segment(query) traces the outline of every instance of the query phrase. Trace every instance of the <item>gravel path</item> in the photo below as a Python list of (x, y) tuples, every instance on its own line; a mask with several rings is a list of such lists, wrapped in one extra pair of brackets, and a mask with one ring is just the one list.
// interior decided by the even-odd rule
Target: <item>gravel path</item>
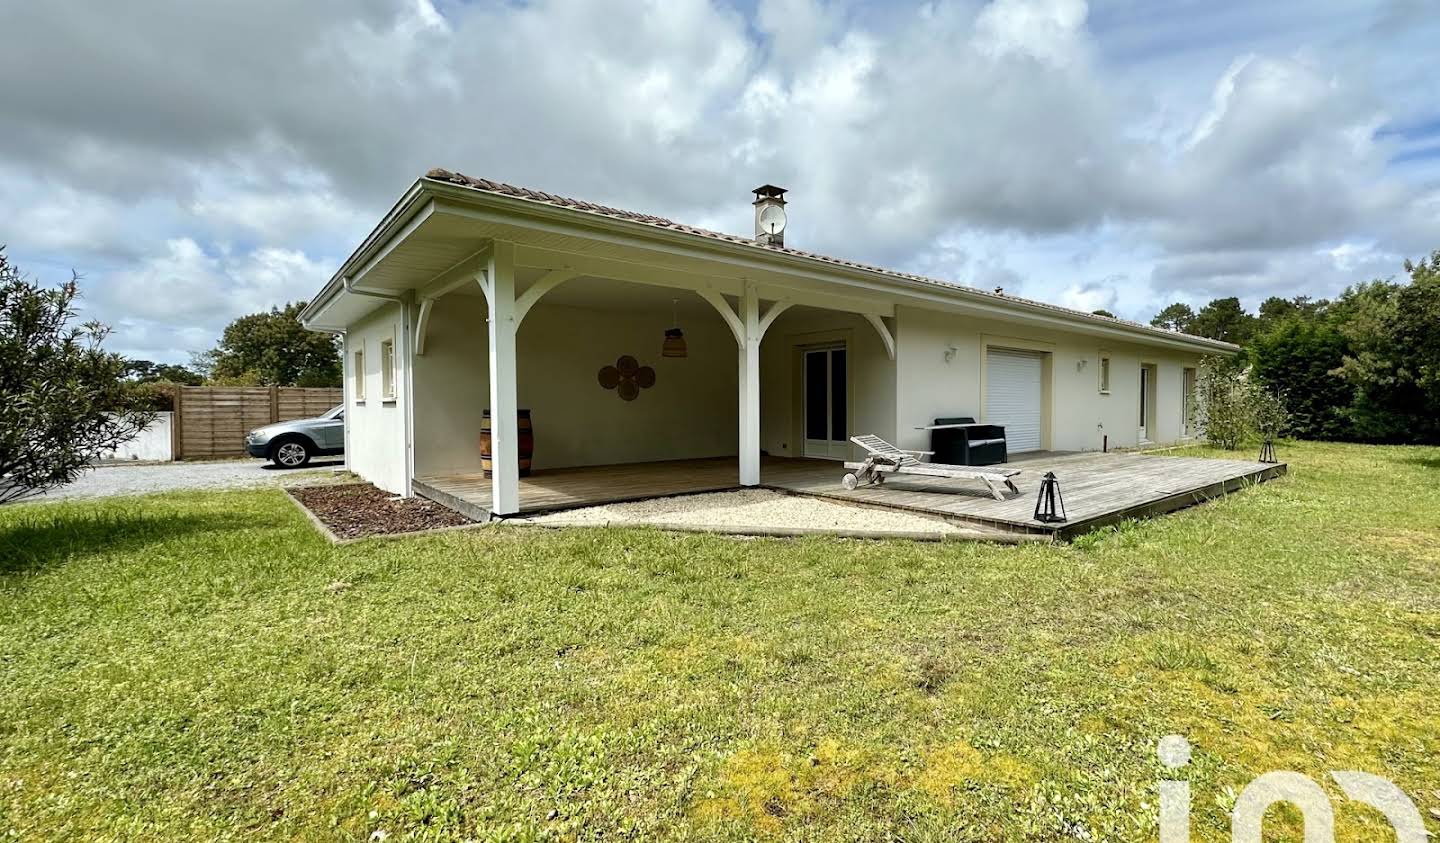
[(319, 476), (327, 476), (343, 465), (342, 461), (318, 460), (309, 468), (301, 470), (279, 470), (262, 460), (233, 460), (220, 462), (172, 463), (129, 465), (108, 465), (89, 470), (72, 484), (28, 500), (37, 501), (50, 499), (91, 498), (181, 490), (239, 488), (281, 484), (303, 479), (313, 481)]
[(681, 496), (583, 508), (536, 516), (526, 520), (546, 526), (597, 526), (609, 524), (639, 524), (680, 525), (741, 531), (745, 528), (798, 528), (835, 531), (899, 531), (981, 536), (988, 532), (916, 514), (843, 504), (818, 498), (787, 494), (760, 489)]

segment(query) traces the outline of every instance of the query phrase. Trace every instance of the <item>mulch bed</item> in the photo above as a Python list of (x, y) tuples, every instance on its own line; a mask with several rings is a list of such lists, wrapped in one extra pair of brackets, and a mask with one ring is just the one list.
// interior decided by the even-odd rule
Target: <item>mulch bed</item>
[(449, 527), (463, 526), (474, 522), (459, 513), (423, 498), (399, 498), (368, 483), (325, 486), (292, 487), (289, 492), (340, 539), (354, 539), (377, 535), (413, 532)]

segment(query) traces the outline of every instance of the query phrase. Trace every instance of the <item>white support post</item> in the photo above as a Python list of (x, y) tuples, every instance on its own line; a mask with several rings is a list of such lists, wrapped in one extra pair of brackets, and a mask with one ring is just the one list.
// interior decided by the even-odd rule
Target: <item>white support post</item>
[(739, 481), (742, 486), (757, 486), (760, 482), (760, 348), (763, 337), (759, 314), (759, 300), (754, 283), (746, 283), (739, 304), (739, 321), (742, 329), (738, 360), (739, 386)]
[(414, 292), (407, 292), (401, 297), (400, 306), (402, 320), (400, 341), (391, 349), (400, 367), (401, 380), (398, 387), (403, 398), (405, 473), (403, 496), (408, 498), (414, 495), (413, 483), (415, 476), (415, 391), (413, 343), (412, 333), (414, 329)]
[(514, 243), (496, 241), (485, 270), (485, 283), (489, 316), (489, 344), (492, 474), (492, 513), (499, 515), (511, 515), (519, 512), (519, 491), (516, 350), (517, 321), (515, 311)]

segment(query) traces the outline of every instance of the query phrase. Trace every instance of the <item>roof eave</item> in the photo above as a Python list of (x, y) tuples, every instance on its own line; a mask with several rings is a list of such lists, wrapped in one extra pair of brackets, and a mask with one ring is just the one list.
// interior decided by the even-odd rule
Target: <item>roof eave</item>
[(1235, 344), (1113, 320), (1038, 303), (989, 294), (979, 290), (934, 279), (913, 278), (862, 265), (833, 261), (741, 241), (707, 236), (580, 209), (491, 192), (428, 177), (417, 179), (299, 315), (305, 327), (322, 327), (317, 318), (345, 288), (345, 280), (383, 248), (428, 201), (439, 198), (476, 206), (507, 209), (526, 214), (625, 234), (641, 239), (672, 243), (685, 248), (804, 270), (825, 276), (863, 280), (867, 283), (937, 302), (956, 302), (992, 310), (1016, 312), (1082, 329), (1097, 329), (1106, 334), (1185, 348), (1200, 353), (1234, 354), (1241, 350)]
[(442, 180), (424, 178), (419, 181), (436, 197), (479, 206), (517, 210), (527, 214), (570, 222), (583, 220), (586, 225), (652, 240), (666, 241), (705, 251), (745, 256), (747, 260), (758, 259), (768, 263), (802, 267), (828, 275), (863, 279), (890, 288), (933, 299), (957, 301), (994, 308), (1023, 311), (1032, 315), (1147, 341), (1182, 346), (1201, 353), (1233, 354), (1240, 350), (1238, 345), (1163, 329), (1147, 327), (1008, 297), (992, 295), (976, 289), (940, 281), (910, 278), (873, 268), (819, 259), (750, 243), (712, 237), (607, 215), (473, 188)]
[(424, 178), (415, 181), (402, 195), (361, 244), (342, 264), (322, 288), (301, 311), (299, 318), (303, 326), (310, 328), (338, 293), (345, 291), (345, 280), (398, 232), (413, 215), (418, 212), (428, 198)]

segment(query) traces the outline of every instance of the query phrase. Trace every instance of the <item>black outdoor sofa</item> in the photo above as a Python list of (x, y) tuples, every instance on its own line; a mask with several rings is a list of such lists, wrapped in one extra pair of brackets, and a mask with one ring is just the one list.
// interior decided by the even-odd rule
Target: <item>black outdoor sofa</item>
[[(970, 417), (935, 418), (934, 423), (938, 428), (931, 431), (932, 461), (938, 463), (973, 466), (1000, 464), (1007, 462), (1007, 451), (1004, 425), (978, 424)], [(962, 427), (939, 427), (945, 425), (965, 425)]]

